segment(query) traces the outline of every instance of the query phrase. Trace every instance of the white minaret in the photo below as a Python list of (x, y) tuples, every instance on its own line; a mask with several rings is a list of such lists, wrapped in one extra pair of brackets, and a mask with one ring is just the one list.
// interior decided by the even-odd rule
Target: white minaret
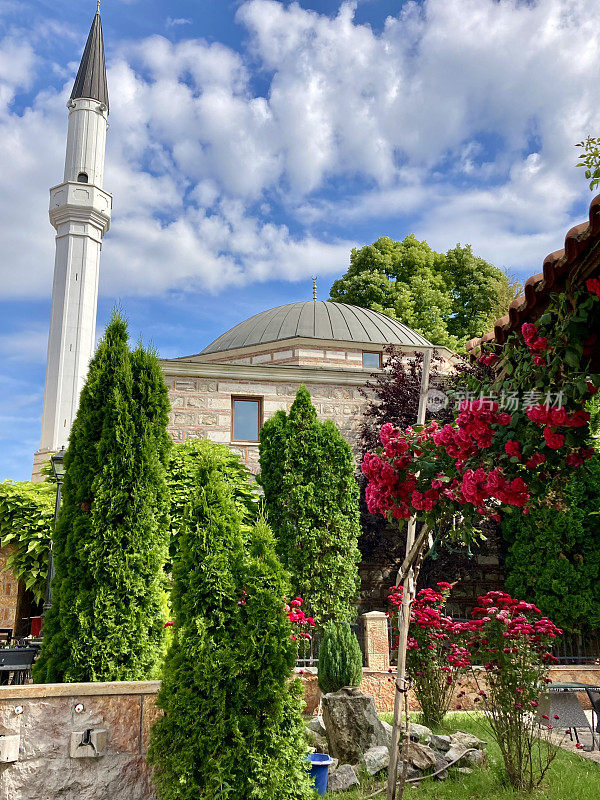
[(94, 354), (100, 255), (103, 237), (110, 225), (112, 197), (102, 189), (109, 106), (102, 29), (98, 1), (98, 8), (92, 24), (68, 106), (69, 112), (64, 182), (50, 190), (49, 218), (57, 232), (55, 262), (40, 449), (34, 456), (33, 480), (38, 479), (41, 467), (51, 454), (67, 445), (72, 424), (77, 412), (79, 396), (86, 379), (89, 361)]

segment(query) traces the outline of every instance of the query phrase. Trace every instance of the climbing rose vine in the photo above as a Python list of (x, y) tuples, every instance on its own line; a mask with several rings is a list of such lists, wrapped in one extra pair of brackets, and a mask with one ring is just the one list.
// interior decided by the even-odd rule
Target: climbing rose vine
[(600, 281), (581, 291), (575, 296), (557, 295), (537, 324), (527, 323), (509, 339), (502, 353), (484, 353), (479, 358), (487, 373), (485, 380), (467, 375), (455, 394), (480, 395), (461, 400), (455, 421), (444, 425), (434, 422), (401, 430), (386, 422), (380, 430), (381, 448), (365, 455), (361, 469), (368, 480), (366, 499), (369, 510), (391, 519), (406, 520), (416, 513), (432, 525), (460, 513), (463, 531), (469, 531), (481, 517), (499, 520), (501, 511), (528, 513), (535, 499), (545, 492), (551, 478), (565, 478), (564, 467), (579, 467), (594, 454), (587, 442), (590, 415), (583, 405), (598, 390), (600, 376), (592, 372), (588, 358), (597, 336), (594, 330), (600, 287)]
[[(411, 684), (420, 706), (424, 725), (439, 726), (448, 710), (458, 678), (470, 664), (470, 654), (463, 644), (464, 637), (461, 627), (445, 614), (445, 605), (453, 585), (442, 582), (437, 584), (437, 590), (429, 588), (420, 591), (411, 606), (407, 658), (407, 669)], [(394, 586), (388, 598), (392, 609), (391, 616), (395, 620), (402, 602), (403, 588)], [(397, 632), (393, 648), (398, 648), (398, 637)]]

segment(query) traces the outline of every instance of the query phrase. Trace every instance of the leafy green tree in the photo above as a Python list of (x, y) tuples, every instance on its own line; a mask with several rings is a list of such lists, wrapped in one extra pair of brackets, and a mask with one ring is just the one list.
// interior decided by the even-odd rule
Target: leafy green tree
[(530, 515), (512, 514), (506, 516), (502, 524), (503, 534), (509, 545), (506, 561), (506, 588), (514, 595), (533, 602), (558, 625), (568, 630), (592, 630), (600, 628), (600, 516), (598, 512), (600, 501), (600, 459), (595, 457), (578, 469), (569, 480), (562, 497), (548, 495), (546, 504), (532, 509)]
[(148, 760), (155, 767), (154, 778), (160, 800), (196, 800), (203, 796), (221, 800), (303, 800), (312, 796), (303, 764), (304, 743), (299, 682), (289, 680), (295, 661), (295, 647), (291, 639), (291, 627), (283, 608), (289, 587), (282, 567), (275, 555), (272, 534), (263, 521), (251, 532), (247, 553), (241, 533), (240, 515), (222, 471), (219, 451), (213, 447), (200, 454), (196, 488), (187, 507), (174, 563), (172, 600), (175, 618), (175, 638), (168, 653), (158, 703), (165, 715), (153, 726)]
[(578, 159), (577, 167), (583, 167), (585, 170), (585, 177), (589, 182), (591, 192), (600, 185), (600, 138), (595, 138), (588, 135), (586, 139), (576, 144), (575, 146), (582, 149), (582, 152)]
[(119, 314), (114, 315), (90, 365), (66, 455), (62, 506), (53, 540), (56, 577), (53, 586), (53, 604), (45, 619), (42, 651), (33, 671), (36, 682), (138, 680), (156, 676), (161, 663), (164, 631), (162, 583), (168, 531), (168, 495), (165, 478), (169, 441), (166, 431), (169, 407), (168, 394), (156, 356), (140, 347), (130, 353), (126, 322)]
[(470, 245), (463, 247), (459, 245), (444, 254), (435, 252), (425, 241), (419, 241), (411, 234), (401, 241), (395, 241), (387, 237), (381, 237), (373, 243), (351, 251), (350, 266), (344, 276), (333, 283), (329, 299), (373, 309), (400, 320), (429, 339), (433, 344), (458, 349), (469, 339), (487, 332), (498, 317), (506, 313), (509, 304), (520, 291), (520, 285), (502, 271), (472, 253)]
[(337, 623), (331, 620), (326, 625), (324, 635), (319, 649), (318, 672), (318, 685), (323, 693), (336, 692), (346, 686), (359, 686), (362, 679), (362, 654), (358, 640), (348, 623)]
[(56, 486), (48, 481), (40, 483), (6, 481), (0, 484), (0, 547), (13, 546), (7, 561), (7, 566), (18, 580), (25, 582), (26, 588), (32, 591), (35, 602), (40, 602), (45, 597), (48, 569), (49, 546), (54, 518), (56, 491)]
[(260, 473), (258, 480), (264, 491), (267, 517), (276, 537), (278, 554), (291, 575), (292, 593), (303, 597), (305, 611), (321, 626), (328, 620), (349, 621), (355, 614), (353, 603), (359, 588), (357, 564), (360, 559), (357, 542), (360, 531), (358, 499), (359, 494), (352, 451), (332, 421), (319, 422), (307, 388), (300, 386), (289, 414), (279, 411), (264, 424), (260, 436)]

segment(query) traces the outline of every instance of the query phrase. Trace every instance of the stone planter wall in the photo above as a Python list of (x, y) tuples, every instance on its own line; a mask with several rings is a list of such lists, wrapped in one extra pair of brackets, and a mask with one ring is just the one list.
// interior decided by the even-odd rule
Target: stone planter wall
[[(56, 798), (63, 800), (155, 800), (149, 769), (145, 760), (150, 728), (158, 713), (155, 704), (159, 682), (30, 685), (0, 687), (0, 727), (20, 736), (18, 761), (0, 765), (0, 800), (48, 800)], [(88, 729), (107, 731), (107, 744), (104, 753), (93, 757), (72, 757), (71, 735)], [(75, 710), (80, 703), (84, 710)]]

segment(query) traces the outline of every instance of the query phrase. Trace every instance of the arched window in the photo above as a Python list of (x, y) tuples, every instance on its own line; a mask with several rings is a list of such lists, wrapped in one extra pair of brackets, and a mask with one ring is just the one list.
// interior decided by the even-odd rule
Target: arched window
[(77, 182), (84, 183), (88, 183), (88, 177), (87, 173), (83, 172), (80, 172), (77, 178)]

